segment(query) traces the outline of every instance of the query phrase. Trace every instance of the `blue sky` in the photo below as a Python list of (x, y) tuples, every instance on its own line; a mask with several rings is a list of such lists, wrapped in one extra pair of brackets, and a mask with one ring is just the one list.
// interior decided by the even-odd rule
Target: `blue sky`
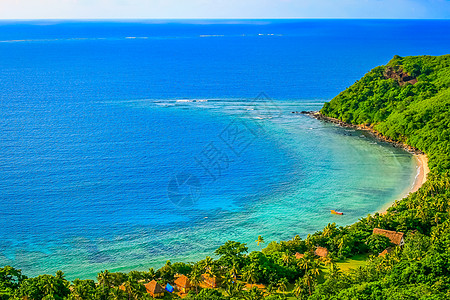
[(106, 18), (413, 18), (450, 18), (450, 0), (0, 0), (0, 19), (76, 19), (81, 18), (85, 19)]

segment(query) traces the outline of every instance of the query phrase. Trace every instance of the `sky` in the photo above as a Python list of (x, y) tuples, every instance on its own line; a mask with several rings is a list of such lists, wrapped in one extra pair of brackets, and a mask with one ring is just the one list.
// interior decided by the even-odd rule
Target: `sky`
[(450, 0), (0, 0), (0, 19), (130, 19), (201, 18), (380, 18), (423, 19), (450, 19)]

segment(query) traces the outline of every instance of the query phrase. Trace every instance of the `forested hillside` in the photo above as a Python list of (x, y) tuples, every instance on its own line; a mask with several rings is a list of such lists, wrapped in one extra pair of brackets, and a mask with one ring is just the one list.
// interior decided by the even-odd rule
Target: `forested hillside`
[(436, 57), (429, 56), (403, 57), (396, 56), (385, 66), (376, 67), (353, 85), (325, 104), (321, 111), (323, 115), (354, 124), (364, 124), (373, 128), (388, 138), (403, 142), (419, 149), (428, 155), (431, 172), (428, 180), (419, 191), (396, 203), (386, 214), (366, 218), (352, 226), (360, 226), (374, 221), (378, 227), (406, 232), (406, 245), (383, 257), (372, 260), (366, 267), (358, 269), (337, 279), (329, 280), (319, 286), (311, 299), (450, 299), (450, 220), (449, 216), (450, 186), (449, 176), (450, 164), (450, 55)]

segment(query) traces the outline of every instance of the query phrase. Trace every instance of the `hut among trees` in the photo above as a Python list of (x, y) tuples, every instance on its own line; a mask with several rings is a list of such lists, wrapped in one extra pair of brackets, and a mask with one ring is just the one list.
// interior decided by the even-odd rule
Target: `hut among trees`
[(157, 281), (153, 280), (146, 284), (145, 283), (145, 287), (148, 293), (154, 298), (160, 298), (164, 297), (164, 289)]
[(374, 228), (373, 230), (373, 234), (381, 235), (387, 237), (391, 242), (393, 244), (397, 246), (403, 246), (404, 244), (404, 233), (400, 232), (392, 231), (378, 228)]
[(315, 250), (314, 253), (317, 256), (324, 258), (328, 256), (328, 250), (327, 248), (318, 246)]
[(184, 275), (179, 276), (174, 282), (175, 285), (178, 291), (184, 294), (190, 292), (188, 291), (192, 290), (192, 286), (189, 279)]
[(296, 252), (295, 255), (296, 259), (300, 259), (304, 257), (304, 254), (302, 254), (298, 252)]

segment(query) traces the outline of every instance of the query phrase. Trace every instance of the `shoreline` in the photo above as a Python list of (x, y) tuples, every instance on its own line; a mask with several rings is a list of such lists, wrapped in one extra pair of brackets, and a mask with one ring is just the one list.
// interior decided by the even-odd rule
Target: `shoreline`
[(383, 206), (377, 213), (383, 214), (387, 213), (387, 210), (395, 204), (395, 202), (407, 197), (410, 194), (418, 191), (422, 185), (426, 182), (428, 173), (430, 172), (428, 164), (428, 159), (427, 155), (418, 149), (401, 142), (395, 141), (391, 139), (386, 137), (379, 132), (375, 130), (372, 126), (361, 125), (357, 125), (346, 123), (340, 120), (322, 115), (320, 112), (314, 111), (303, 111), (302, 114), (306, 115), (319, 120), (336, 124), (342, 127), (352, 128), (365, 131), (369, 133), (376, 138), (384, 142), (386, 142), (397, 148), (401, 148), (413, 155), (416, 161), (417, 165), (417, 171), (414, 182), (411, 187), (406, 190), (400, 197), (400, 199), (395, 199), (394, 201)]
[(386, 214), (388, 209), (393, 206), (396, 202), (405, 198), (410, 194), (417, 192), (424, 183), (426, 182), (428, 173), (430, 172), (428, 165), (428, 157), (424, 154), (413, 154), (417, 164), (417, 171), (414, 182), (411, 187), (406, 190), (400, 197), (392, 202), (385, 205), (377, 212), (380, 214)]

